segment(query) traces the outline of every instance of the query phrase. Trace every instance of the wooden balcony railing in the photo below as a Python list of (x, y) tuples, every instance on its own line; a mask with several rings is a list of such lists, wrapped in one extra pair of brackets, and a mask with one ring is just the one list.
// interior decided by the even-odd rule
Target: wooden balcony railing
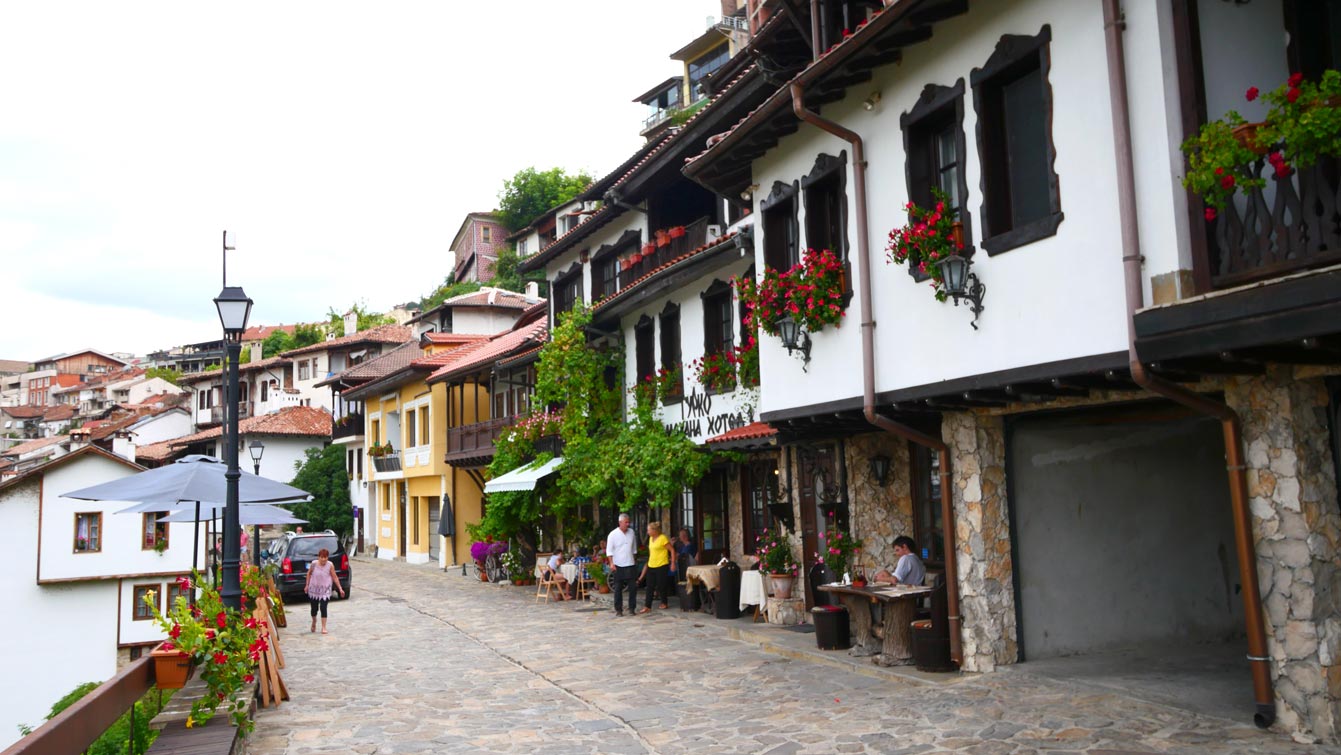
[(114, 676), (81, 698), (69, 707), (4, 750), (0, 755), (61, 755), (83, 752), (150, 690), (154, 682), (153, 660), (147, 655), (126, 666)]
[(1266, 188), (1253, 188), (1238, 196), (1212, 221), (1213, 232), (1208, 244), (1209, 279), (1212, 288), (1225, 288), (1260, 279), (1275, 277), (1298, 270), (1341, 262), (1341, 161), (1331, 158), (1322, 160), (1310, 168), (1291, 172), (1287, 177), (1277, 178), (1273, 167), (1260, 157), (1251, 168), (1254, 174), (1266, 179)]
[(336, 440), (351, 437), (361, 436), (364, 432), (364, 415), (360, 412), (352, 412), (340, 418), (333, 423), (332, 438)]
[[(211, 422), (215, 424), (222, 424), (225, 420), (223, 405), (211, 407)], [(238, 404), (239, 412), (238, 416), (239, 420), (249, 418), (252, 414), (252, 405), (248, 402), (241, 402)]]
[(510, 427), (514, 424), (516, 417), (504, 417), (448, 429), (448, 443), (445, 459), (449, 463), (456, 460), (489, 456), (493, 455), (496, 440)]
[(703, 217), (686, 226), (684, 235), (676, 238), (670, 238), (666, 244), (657, 247), (655, 252), (643, 258), (628, 269), (620, 269), (619, 282), (621, 290), (629, 286), (643, 276), (687, 252), (704, 245), (707, 239), (708, 218)]

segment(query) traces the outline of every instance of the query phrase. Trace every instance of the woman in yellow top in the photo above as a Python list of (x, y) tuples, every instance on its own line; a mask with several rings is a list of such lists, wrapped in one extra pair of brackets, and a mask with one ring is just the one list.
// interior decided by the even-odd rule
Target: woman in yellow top
[(659, 522), (650, 522), (647, 526), (649, 557), (642, 576), (646, 579), (646, 589), (645, 606), (639, 610), (640, 614), (649, 612), (653, 601), (653, 591), (660, 594), (660, 609), (668, 609), (668, 598), (670, 586), (670, 565), (673, 554), (673, 550), (669, 540), (662, 532)]

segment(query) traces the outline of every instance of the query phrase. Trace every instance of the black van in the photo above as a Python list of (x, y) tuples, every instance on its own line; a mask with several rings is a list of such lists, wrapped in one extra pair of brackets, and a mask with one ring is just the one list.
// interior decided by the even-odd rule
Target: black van
[[(330, 562), (335, 566), (337, 575), (347, 598), (351, 590), (351, 571), (350, 560), (337, 535), (328, 530), (321, 533), (285, 533), (284, 537), (272, 542), (266, 557), (266, 561), (276, 563), (279, 567), (275, 580), (282, 597), (287, 602), (292, 598), (303, 594), (307, 571), (311, 564), (316, 561), (318, 552), (323, 548), (328, 550)], [(331, 597), (338, 597), (338, 592)]]

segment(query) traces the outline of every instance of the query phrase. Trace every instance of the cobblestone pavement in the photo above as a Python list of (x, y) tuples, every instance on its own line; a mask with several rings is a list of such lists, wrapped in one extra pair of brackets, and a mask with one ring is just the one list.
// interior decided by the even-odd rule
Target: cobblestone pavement
[(876, 678), (808, 661), (788, 659), (727, 638), (720, 627), (671, 615), (627, 617), (534, 603), (533, 590), (487, 585), (425, 567), (358, 561), (352, 599), (331, 604), (331, 635), (308, 634), (305, 604), (291, 607), (291, 624), (282, 636), (292, 700), (276, 710), (260, 712), (250, 744), (251, 755), (333, 752), (376, 753), (497, 752), (536, 755), (580, 753), (973, 753), (979, 755), (1020, 755), (1113, 751), (1151, 753), (1341, 753), (1341, 749), (1297, 745), (1282, 734), (1258, 731), (1250, 725), (1156, 706), (1085, 685), (1044, 680), (1029, 674), (1000, 672), (934, 685)]

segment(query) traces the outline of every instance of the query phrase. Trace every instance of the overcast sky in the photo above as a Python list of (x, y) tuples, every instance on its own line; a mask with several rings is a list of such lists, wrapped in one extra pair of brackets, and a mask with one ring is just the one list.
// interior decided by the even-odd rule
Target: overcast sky
[(444, 2), (313, 3), (0, 3), (0, 314), (0, 358), (31, 360), (84, 347), (138, 353), (217, 337), (220, 328), (211, 301), (220, 289), (220, 236), (225, 227), (238, 244), (229, 259), (229, 280), (254, 298), (253, 325), (311, 320), (360, 300), (379, 310), (420, 297), (446, 276), (445, 252), (465, 212), (493, 208), (501, 181), (527, 165), (606, 173), (637, 147), (644, 107), (629, 100), (680, 69), (667, 55), (697, 36), (720, 7), (718, 0), (524, 0), (468, 3)]

